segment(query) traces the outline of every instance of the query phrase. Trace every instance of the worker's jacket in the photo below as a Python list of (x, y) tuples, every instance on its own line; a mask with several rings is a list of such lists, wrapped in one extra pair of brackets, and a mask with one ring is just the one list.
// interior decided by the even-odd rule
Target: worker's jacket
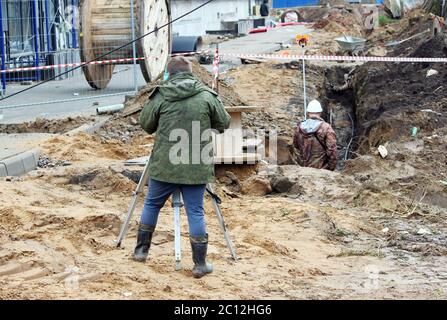
[(298, 150), (298, 161), (301, 166), (320, 169), (335, 170), (338, 161), (337, 154), (337, 146), (336, 135), (331, 126), (320, 118), (314, 118), (302, 122), (296, 127), (294, 138), (294, 145)]
[(140, 123), (144, 130), (150, 134), (156, 133), (155, 143), (151, 157), (149, 172), (151, 178), (163, 182), (193, 185), (211, 183), (214, 178), (213, 152), (210, 128), (222, 132), (228, 128), (230, 123), (230, 118), (217, 94), (203, 84), (190, 73), (177, 73), (168, 81), (164, 82), (153, 92), (140, 115)]

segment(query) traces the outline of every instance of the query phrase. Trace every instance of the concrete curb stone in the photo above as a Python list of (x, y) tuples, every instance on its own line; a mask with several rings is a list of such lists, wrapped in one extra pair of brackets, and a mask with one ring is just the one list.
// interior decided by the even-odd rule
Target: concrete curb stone
[(0, 176), (19, 176), (24, 174), (35, 169), (37, 166), (40, 154), (40, 149), (34, 149), (32, 150), (26, 151), (17, 155), (4, 159), (0, 161)]

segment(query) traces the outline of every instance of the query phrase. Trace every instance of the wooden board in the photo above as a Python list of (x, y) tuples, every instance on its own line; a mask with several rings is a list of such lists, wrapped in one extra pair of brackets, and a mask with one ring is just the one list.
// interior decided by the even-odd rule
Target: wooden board
[[(80, 4), (80, 57), (82, 62), (88, 62), (93, 60), (98, 56), (95, 54), (92, 31), (92, 9), (96, 3), (96, 0), (83, 0)], [(114, 65), (110, 64), (111, 65), (87, 65), (82, 68), (84, 74), (90, 86), (95, 89), (104, 89), (110, 81), (113, 73)]]

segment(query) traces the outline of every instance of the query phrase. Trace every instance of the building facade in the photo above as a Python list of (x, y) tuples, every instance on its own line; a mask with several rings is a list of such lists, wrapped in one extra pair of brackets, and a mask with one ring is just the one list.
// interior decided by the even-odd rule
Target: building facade
[[(261, 0), (215, 0), (215, 1), (186, 17), (179, 21), (174, 23), (173, 28), (174, 35), (185, 36), (201, 36), (213, 31), (228, 30), (232, 29), (237, 21), (249, 19), (252, 16), (253, 8), (256, 4), (260, 4)], [(171, 7), (173, 18), (177, 17), (204, 3), (204, 0), (171, 0)]]

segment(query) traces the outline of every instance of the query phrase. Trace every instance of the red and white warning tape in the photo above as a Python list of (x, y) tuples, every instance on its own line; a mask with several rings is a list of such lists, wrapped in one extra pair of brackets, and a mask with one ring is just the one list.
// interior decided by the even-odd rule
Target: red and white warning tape
[[(389, 57), (367, 56), (341, 56), (319, 55), (305, 55), (304, 58), (305, 60), (318, 61), (348, 61), (371, 62), (369, 61), (378, 62), (440, 62), (444, 63), (447, 62), (447, 58), (411, 57)], [(260, 59), (283, 60), (302, 60), (304, 56), (300, 55), (280, 54), (247, 54), (225, 53), (221, 53), (221, 56), (225, 56), (241, 58), (255, 58)]]
[(206, 50), (203, 50), (194, 52), (190, 52), (180, 53), (171, 54), (171, 57), (180, 56), (188, 56), (199, 55), (207, 53), (212, 53), (212, 50), (210, 49)]
[[(447, 58), (414, 57), (389, 57), (367, 56), (342, 56), (320, 55), (307, 55), (273, 54), (255, 54), (233, 53), (219, 53), (220, 56), (235, 57), (237, 58), (277, 60), (301, 60), (303, 59), (311, 61), (335, 61), (380, 62), (397, 62), (426, 63), (431, 63), (435, 62), (442, 63), (447, 63)], [(81, 63), (75, 63), (51, 65), (35, 67), (13, 68), (12, 69), (0, 70), (0, 74), (18, 72), (22, 71), (45, 70), (75, 67), (86, 65), (88, 64), (85, 62)], [(88, 65), (98, 65), (113, 64), (145, 60), (147, 58), (141, 57), (137, 58), (130, 58), (114, 59), (90, 62)], [(172, 56), (188, 56), (207, 53), (211, 51), (209, 50), (194, 52), (173, 54)]]
[(218, 89), (219, 68), (220, 64), (220, 61), (219, 50), (217, 46), (216, 49), (213, 62), (213, 71), (214, 77), (212, 85), (212, 89), (214, 90)]
[[(10, 73), (24, 71), (42, 70), (46, 70), (62, 68), (67, 68), (80, 66), (85, 65), (87, 65), (87, 63), (83, 62), (85, 63), (74, 63), (62, 64), (33, 67), (13, 68), (11, 69), (1, 70), (0, 73)], [(95, 61), (88, 63), (90, 65), (96, 65), (113, 64), (127, 62), (133, 62), (134, 58), (123, 58), (121, 59), (114, 59), (98, 61)], [(135, 58), (137, 61), (144, 60), (144, 58)]]
[[(97, 65), (114, 64), (130, 62), (137, 61), (145, 60), (144, 56), (137, 58), (127, 58), (113, 59), (107, 60), (95, 61), (88, 63), (85, 62), (77, 63), (60, 64), (43, 66), (35, 67), (31, 67), (13, 68), (4, 70), (0, 70), (0, 73), (7, 73), (22, 72), (38, 70), (48, 70), (62, 68), (71, 68), (86, 65)], [(173, 54), (172, 56), (188, 56), (206, 53), (210, 50), (205, 50), (203, 51), (193, 52)]]

